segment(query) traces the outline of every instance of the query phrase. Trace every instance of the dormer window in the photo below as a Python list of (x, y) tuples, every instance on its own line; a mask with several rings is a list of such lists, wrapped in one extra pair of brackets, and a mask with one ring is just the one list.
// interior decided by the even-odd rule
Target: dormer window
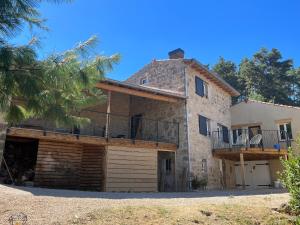
[(195, 80), (195, 84), (196, 94), (202, 97), (206, 97), (207, 99), (208, 95), (208, 84), (204, 81), (198, 77), (196, 75)]
[(148, 83), (148, 79), (146, 78), (142, 78), (140, 81), (140, 85), (144, 85), (144, 84)]

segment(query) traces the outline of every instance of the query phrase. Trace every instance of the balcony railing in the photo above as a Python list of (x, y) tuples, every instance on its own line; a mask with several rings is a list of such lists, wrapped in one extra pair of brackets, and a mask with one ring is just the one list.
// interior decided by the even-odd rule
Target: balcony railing
[(158, 142), (172, 143), (178, 145), (179, 143), (179, 123), (145, 118), (140, 115), (131, 117), (120, 115), (103, 113), (95, 111), (89, 111), (87, 110), (82, 113), (82, 116), (90, 118), (91, 122), (85, 126), (77, 127), (55, 127), (53, 123), (42, 120), (32, 120), (26, 121), (14, 126), (24, 128), (42, 130), (50, 132), (78, 135), (79, 136), (91, 136), (107, 138), (119, 138), (137, 140), (153, 141)]
[(223, 149), (238, 150), (242, 148), (249, 149), (254, 148), (258, 148), (262, 150), (267, 149), (275, 149), (273, 150), (288, 149), (291, 145), (291, 141), (288, 134), (284, 131), (270, 130), (256, 130), (255, 133), (247, 129), (238, 129), (236, 130), (228, 130), (214, 131), (211, 136), (212, 142), (212, 148), (215, 150), (219, 149)]

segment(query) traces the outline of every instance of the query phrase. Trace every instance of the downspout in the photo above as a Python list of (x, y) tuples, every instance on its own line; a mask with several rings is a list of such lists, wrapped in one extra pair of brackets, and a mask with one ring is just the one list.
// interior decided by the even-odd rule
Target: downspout
[(185, 94), (186, 98), (185, 103), (186, 123), (187, 129), (187, 144), (188, 162), (188, 177), (187, 175), (188, 183), (188, 190), (189, 192), (191, 188), (190, 185), (189, 178), (191, 170), (190, 155), (190, 150), (189, 145), (190, 141), (189, 132), (189, 125), (188, 112), (187, 101), (189, 96), (188, 89), (188, 80), (186, 74), (186, 66), (185, 66), (183, 71), (184, 73), (184, 79), (185, 85), (184, 83), (185, 90)]

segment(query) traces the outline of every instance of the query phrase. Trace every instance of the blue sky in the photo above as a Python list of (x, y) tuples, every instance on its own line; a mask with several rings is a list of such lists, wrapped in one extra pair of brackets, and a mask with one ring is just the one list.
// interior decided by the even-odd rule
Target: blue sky
[[(48, 19), (46, 25), (50, 28), (50, 32), (35, 31), (34, 34), (40, 36), (43, 46), (41, 53), (42, 57), (55, 51), (62, 51), (72, 47), (80, 41), (86, 40), (92, 35), (97, 35), (100, 41), (97, 52), (109, 55), (117, 52), (122, 55), (122, 60), (112, 73), (108, 74), (108, 77), (121, 80), (125, 79), (153, 59), (165, 59), (169, 51), (179, 47), (185, 50), (186, 58), (196, 58), (204, 64), (213, 65), (222, 56), (237, 63), (244, 57), (250, 57), (262, 47), (271, 48), (278, 48), (282, 53), (284, 58), (292, 58), (298, 67), (300, 63), (300, 1), (294, 0), (281, 1), (277, 0), (213, 0), (206, 1), (198, 0), (191, 1), (160, 0), (75, 0), (70, 4), (60, 4), (60, 5), (44, 3), (40, 9), (43, 17)], [(21, 43), (31, 38), (31, 34), (29, 32), (22, 32), (14, 42)]]

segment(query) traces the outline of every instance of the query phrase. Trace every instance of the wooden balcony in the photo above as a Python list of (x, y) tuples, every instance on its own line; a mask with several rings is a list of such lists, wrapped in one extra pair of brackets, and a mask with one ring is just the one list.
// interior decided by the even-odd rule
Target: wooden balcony
[(46, 140), (70, 142), (81, 144), (110, 145), (131, 146), (175, 151), (177, 148), (179, 140), (179, 127), (178, 123), (173, 123), (166, 121), (155, 120), (143, 118), (133, 117), (97, 112), (92, 112), (97, 120), (92, 120), (91, 123), (81, 127), (56, 127), (52, 124), (46, 121), (27, 121), (9, 128), (7, 133), (8, 137), (34, 138)]
[(291, 144), (291, 139), (290, 141), (288, 137), (289, 135), (285, 133), (280, 133), (276, 130), (260, 130), (255, 134), (248, 132), (250, 131), (245, 129), (237, 131), (230, 130), (226, 131), (218, 131), (212, 132), (211, 139), (212, 137), (212, 145), (213, 153), (214, 157), (222, 159), (226, 159), (236, 161), (240, 161), (240, 154), (243, 154), (244, 161), (259, 160), (263, 160), (276, 159), (287, 156), (288, 149)]

